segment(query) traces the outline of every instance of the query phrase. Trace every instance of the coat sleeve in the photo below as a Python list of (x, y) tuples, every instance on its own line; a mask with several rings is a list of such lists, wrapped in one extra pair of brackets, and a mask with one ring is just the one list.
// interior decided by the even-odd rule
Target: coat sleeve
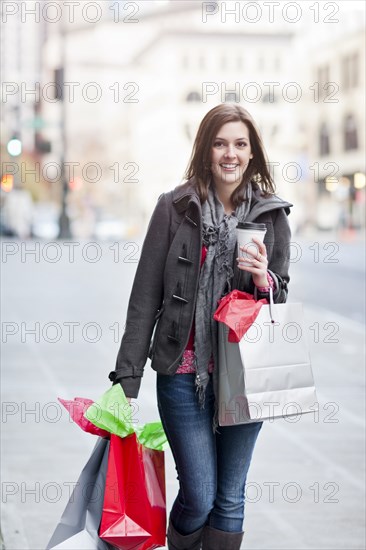
[[(287, 286), (290, 280), (289, 272), (290, 256), (290, 250), (291, 232), (288, 220), (289, 208), (286, 212), (285, 208), (281, 208), (277, 212), (274, 222), (274, 246), (272, 256), (268, 266), (268, 270), (274, 281), (275, 287), (273, 293), (273, 299), (274, 303), (283, 303), (287, 301), (288, 290)], [(268, 293), (263, 293), (257, 290), (257, 295), (259, 299), (268, 297)]]
[(126, 325), (117, 356), (115, 370), (110, 373), (109, 377), (113, 384), (120, 383), (127, 397), (137, 397), (139, 390), (148, 353), (153, 330), (155, 325), (155, 317), (163, 299), (163, 279), (165, 263), (169, 247), (170, 225), (170, 212), (166, 195), (163, 193), (160, 197), (150, 220), (142, 248), (134, 280), (127, 310)]

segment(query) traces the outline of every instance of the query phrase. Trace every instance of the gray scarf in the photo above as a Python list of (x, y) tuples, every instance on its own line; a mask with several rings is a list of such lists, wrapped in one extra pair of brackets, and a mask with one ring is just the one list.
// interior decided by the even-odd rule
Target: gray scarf
[(214, 185), (210, 185), (208, 189), (208, 198), (202, 205), (202, 217), (203, 243), (207, 248), (207, 255), (200, 272), (199, 285), (195, 310), (195, 338), (194, 342), (195, 352), (196, 386), (199, 393), (199, 402), (202, 408), (205, 402), (205, 391), (209, 380), (208, 367), (211, 354), (213, 354), (215, 365), (214, 375), (217, 375), (217, 322), (213, 319), (213, 315), (218, 305), (218, 300), (224, 295), (231, 291), (233, 255), (236, 251), (237, 238), (235, 229), (239, 221), (244, 221), (250, 209), (252, 194), (252, 186), (250, 181), (246, 188), (246, 195), (247, 201), (242, 202), (230, 216), (226, 214), (223, 206), (217, 195)]

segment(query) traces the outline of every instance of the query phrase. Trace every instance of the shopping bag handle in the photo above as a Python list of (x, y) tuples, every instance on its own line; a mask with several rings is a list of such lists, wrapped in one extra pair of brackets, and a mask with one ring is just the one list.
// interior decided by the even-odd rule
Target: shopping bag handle
[[(270, 315), (271, 323), (275, 323), (275, 321), (273, 317), (273, 304), (274, 306), (273, 297), (273, 290), (271, 286), (269, 289), (269, 311)], [(258, 300), (257, 293), (257, 288), (255, 285), (254, 290), (254, 298), (256, 302)]]

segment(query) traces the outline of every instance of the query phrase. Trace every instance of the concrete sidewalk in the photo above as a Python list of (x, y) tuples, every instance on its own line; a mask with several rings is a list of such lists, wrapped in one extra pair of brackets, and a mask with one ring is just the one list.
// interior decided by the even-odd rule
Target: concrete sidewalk
[[(15, 258), (3, 265), (3, 286), (6, 290), (2, 303), (3, 330), (17, 329), (3, 344), (1, 383), (3, 406), (1, 462), (3, 492), (1, 526), (7, 550), (39, 550), (45, 547), (61, 515), (69, 497), (68, 484), (76, 481), (95, 443), (94, 437), (84, 433), (72, 423), (57, 401), (57, 396), (69, 399), (79, 395), (96, 400), (110, 385), (106, 375), (114, 366), (135, 264), (114, 263), (112, 254), (105, 244), (103, 261), (96, 263), (60, 261), (57, 265), (47, 262), (23, 262)], [(264, 425), (255, 449), (247, 483), (247, 494), (244, 547), (251, 550), (360, 550), (365, 548), (364, 519), (365, 515), (364, 474), (365, 413), (364, 326), (323, 308), (304, 304), (319, 404), (319, 415), (305, 415), (295, 423), (280, 419)], [(155, 374), (147, 365), (138, 401), (137, 418), (142, 423), (158, 418), (155, 393)], [(167, 507), (169, 511), (177, 492), (178, 484), (171, 452), (166, 452)], [(102, 337), (94, 343), (89, 342), (96, 336), (91, 327), (87, 333), (81, 330), (90, 322), (99, 324)], [(57, 323), (61, 330), (59, 340), (51, 343), (56, 333), (48, 323)], [(70, 341), (68, 327), (75, 322), (75, 341)], [(30, 332), (38, 322), (40, 338)]]

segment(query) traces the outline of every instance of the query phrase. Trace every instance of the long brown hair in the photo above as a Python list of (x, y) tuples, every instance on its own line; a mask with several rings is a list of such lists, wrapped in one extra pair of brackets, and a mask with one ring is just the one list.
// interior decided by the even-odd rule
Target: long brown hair
[(241, 121), (246, 125), (249, 131), (249, 138), (253, 157), (244, 173), (242, 181), (238, 187), (232, 193), (231, 200), (235, 208), (244, 200), (244, 188), (252, 180), (257, 183), (262, 191), (263, 196), (268, 196), (275, 193), (275, 185), (271, 177), (267, 166), (265, 150), (258, 130), (252, 117), (244, 108), (239, 105), (228, 103), (223, 103), (210, 110), (203, 118), (197, 132), (188, 166), (184, 175), (185, 179), (195, 178), (195, 184), (202, 204), (207, 199), (209, 186), (211, 179), (211, 164), (212, 146), (219, 130), (225, 123)]

